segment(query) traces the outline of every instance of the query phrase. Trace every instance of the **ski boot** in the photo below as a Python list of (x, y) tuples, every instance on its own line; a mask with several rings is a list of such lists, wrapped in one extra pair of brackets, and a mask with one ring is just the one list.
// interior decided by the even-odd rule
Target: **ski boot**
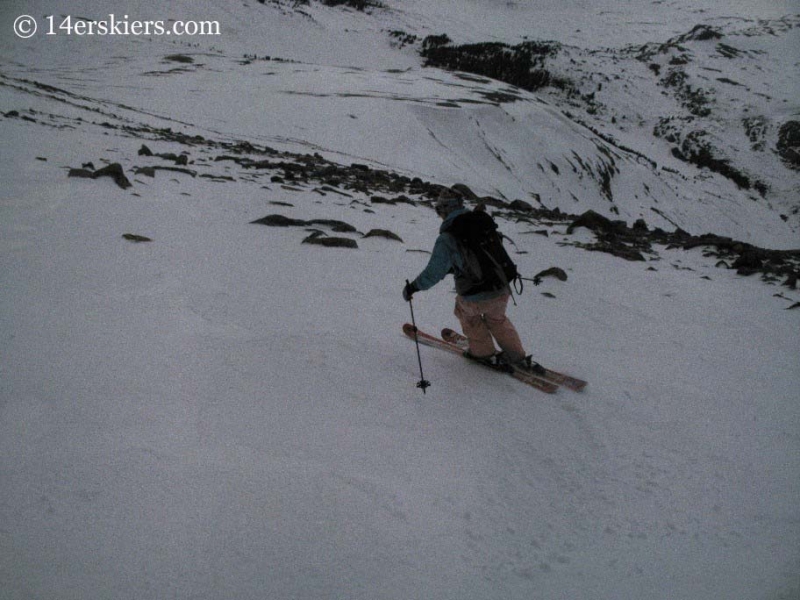
[(514, 371), (514, 367), (502, 359), (502, 353), (498, 353), (482, 357), (475, 356), (470, 353), (469, 350), (465, 350), (462, 355), (468, 359), (499, 371), (510, 373)]

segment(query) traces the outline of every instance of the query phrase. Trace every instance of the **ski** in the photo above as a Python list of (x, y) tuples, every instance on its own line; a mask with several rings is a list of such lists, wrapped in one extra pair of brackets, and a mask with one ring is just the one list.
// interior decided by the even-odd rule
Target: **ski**
[[(542, 378), (575, 391), (581, 391), (587, 385), (586, 381), (554, 370), (543, 367), (545, 372), (539, 376)], [(441, 333), (442, 339), (446, 342), (456, 345), (463, 350), (466, 350), (468, 346), (468, 341), (466, 337), (459, 333), (449, 328), (444, 328)], [(527, 374), (529, 372), (525, 370), (517, 367), (517, 370)]]
[[(410, 324), (407, 323), (403, 325), (403, 333), (412, 340), (416, 339), (421, 344), (432, 347), (441, 349), (464, 357), (464, 350), (456, 344), (449, 342), (426, 333)], [(539, 377), (523, 370), (517, 370), (509, 371), (476, 361), (471, 361), (496, 371), (510, 375), (516, 379), (547, 393), (553, 393), (557, 391), (559, 387), (557, 383)]]

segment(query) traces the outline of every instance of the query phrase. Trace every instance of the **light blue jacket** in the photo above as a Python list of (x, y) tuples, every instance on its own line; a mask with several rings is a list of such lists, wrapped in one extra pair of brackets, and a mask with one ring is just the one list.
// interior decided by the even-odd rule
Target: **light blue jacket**
[[(441, 281), (447, 275), (452, 273), (457, 277), (464, 272), (464, 261), (455, 237), (446, 231), (454, 219), (470, 211), (466, 207), (452, 212), (446, 217), (441, 226), (433, 248), (432, 254), (426, 267), (412, 283), (421, 291), (429, 289)], [(508, 288), (499, 290), (489, 291), (467, 296), (462, 296), (465, 301), (476, 302), (496, 298), (509, 292)]]

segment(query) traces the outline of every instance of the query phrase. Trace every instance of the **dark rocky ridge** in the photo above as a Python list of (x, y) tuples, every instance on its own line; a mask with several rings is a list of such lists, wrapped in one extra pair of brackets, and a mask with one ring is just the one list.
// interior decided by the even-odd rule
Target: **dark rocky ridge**
[[(240, 166), (244, 176), (250, 171), (265, 171), (274, 183), (308, 186), (322, 195), (333, 193), (364, 205), (381, 205), (389, 207), (399, 204), (430, 206), (442, 190), (448, 188), (462, 195), (473, 207), (482, 210), (492, 209), (493, 217), (514, 222), (549, 227), (566, 225), (567, 237), (581, 227), (592, 231), (596, 238), (594, 243), (562, 242), (593, 252), (604, 252), (630, 261), (647, 261), (657, 257), (657, 246), (689, 250), (703, 246), (706, 256), (717, 259), (717, 266), (734, 269), (742, 276), (760, 274), (766, 283), (781, 283), (795, 290), (800, 272), (800, 250), (770, 250), (711, 233), (692, 235), (680, 229), (670, 232), (657, 228), (652, 230), (642, 218), (632, 225), (620, 220), (613, 220), (591, 210), (577, 215), (543, 207), (535, 207), (522, 200), (508, 201), (489, 196), (480, 197), (464, 184), (446, 186), (358, 163), (344, 165), (330, 161), (318, 154), (300, 154), (277, 151), (268, 147), (258, 147), (248, 142), (222, 143), (196, 136), (186, 136), (167, 129), (140, 128), (136, 132), (139, 137), (180, 143), (187, 146), (222, 152), (213, 158), (213, 163), (232, 162)], [(336, 233), (357, 234), (366, 237), (378, 236), (401, 241), (391, 231), (378, 229), (365, 235), (358, 233), (355, 227), (342, 221), (323, 219), (299, 220), (274, 213), (252, 222), (271, 226), (326, 227)], [(92, 168), (70, 170), (70, 176), (97, 178), (108, 174), (124, 189), (132, 186), (120, 165), (116, 163), (96, 171)], [(354, 239), (328, 236), (321, 231), (313, 231), (303, 243), (356, 248), (357, 244)], [(192, 164), (188, 150), (179, 155), (183, 163)], [(162, 153), (159, 157), (172, 162), (175, 155)], [(133, 133), (133, 129), (126, 127), (126, 132)]]

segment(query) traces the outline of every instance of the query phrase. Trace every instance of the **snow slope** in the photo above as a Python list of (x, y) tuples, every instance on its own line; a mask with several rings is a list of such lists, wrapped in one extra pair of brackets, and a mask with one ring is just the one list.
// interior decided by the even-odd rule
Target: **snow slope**
[[(576, 214), (589, 209), (632, 223), (642, 217), (653, 226), (700, 233), (711, 232), (771, 248), (796, 248), (800, 228), (797, 174), (779, 161), (774, 150), (782, 123), (796, 118), (798, 90), (792, 79), (780, 77), (798, 64), (796, 16), (765, 24), (754, 17), (775, 18), (783, 6), (771, 5), (754, 15), (741, 6), (734, 20), (729, 12), (702, 6), (690, 11), (659, 7), (681, 17), (674, 23), (652, 21), (661, 28), (654, 45), (679, 38), (676, 27), (706, 11), (707, 21), (725, 31), (724, 44), (735, 44), (743, 54), (735, 60), (720, 56), (715, 41), (678, 44), (689, 63), (680, 69), (685, 86), (674, 90), (653, 74), (651, 65), (663, 63), (663, 80), (677, 49), (642, 60), (645, 28), (619, 26), (643, 14), (631, 7), (622, 18), (616, 8), (587, 13), (581, 5), (532, 7), (468, 1), (440, 16), (447, 3), (404, 3), (367, 13), (287, 2), (217, 7), (212, 3), (175, 4), (168, 12), (157, 12), (147, 3), (97, 6), (88, 1), (81, 4), (28, 6), (33, 14), (88, 15), (101, 20), (117, 8), (131, 19), (216, 19), (223, 34), (212, 38), (39, 36), (29, 40), (5, 39), (9, 62), (3, 73), (17, 86), (21, 79), (82, 95), (118, 114), (121, 107), (160, 117), (160, 123), (207, 135), (249, 139), (282, 149), (317, 152), (341, 161), (357, 160), (446, 183), (464, 182), (481, 194), (524, 200)], [(532, 40), (546, 23), (569, 42), (547, 66), (553, 73), (574, 83), (569, 95), (550, 87), (535, 95), (489, 79), (422, 68), (418, 52), (424, 34), (446, 32), (459, 43), (498, 39), (517, 44), (524, 30)], [(744, 189), (726, 177), (678, 160), (672, 153), (700, 133), (718, 156), (768, 192)], [(565, 14), (579, 25), (616, 23), (617, 44), (640, 44), (607, 50), (607, 37), (585, 32), (581, 46), (563, 30)], [(702, 119), (686, 111), (676, 94), (702, 91), (711, 114)], [(391, 33), (401, 31), (417, 36), (418, 43), (404, 47)], [(164, 61), (175, 53), (193, 60), (191, 64)], [(653, 136), (655, 128), (665, 130), (660, 139)], [(746, 136), (761, 135), (755, 143)]]
[[(524, 274), (559, 265), (570, 278), (527, 287), (510, 314), (537, 359), (591, 381), (585, 392), (546, 395), (432, 349), (421, 349), (425, 375), (434, 385), (422, 396), (413, 344), (399, 333), (409, 309), (399, 298), (403, 280), (423, 268), (439, 224), (425, 204), (372, 203), (373, 192), (271, 180), (275, 170), (256, 170), (222, 158), (237, 152), (225, 144), (247, 140), (255, 148), (238, 156), (261, 160), (257, 148), (320, 154), (339, 163), (363, 162), (447, 185), (464, 180), (482, 192), (509, 196), (528, 191), (519, 169), (498, 169), (490, 154), (513, 166), (524, 146), (513, 123), (530, 120), (534, 131), (548, 126), (554, 155), (596, 145), (589, 133), (539, 98), (519, 91), (525, 102), (495, 106), (484, 95), (508, 87), (420, 69), (410, 52), (393, 48), (370, 22), (389, 18), (310, 6), (314, 21), (281, 5), (174, 4), (176, 18), (210, 18), (218, 9), (242, 34), (194, 47), (162, 40), (39, 40), (36, 46), (4, 38), (0, 71), (0, 212), (0, 598), (475, 598), (631, 598), (790, 599), (799, 596), (800, 417), (797, 357), (797, 291), (734, 274), (697, 250), (660, 249), (641, 263), (584, 251), (571, 244), (594, 239), (585, 229), (567, 236), (565, 222), (499, 220)], [(307, 231), (250, 224), (271, 212), (295, 218), (345, 220), (361, 232), (389, 228), (402, 242), (343, 234), (359, 243), (357, 251), (301, 244)], [(414, 298), (418, 324), (427, 331), (455, 325), (450, 281)], [(272, 14), (264, 52), (303, 61), (237, 63), (255, 10)], [(666, 180), (624, 155), (628, 185), (664, 186), (688, 197), (697, 189), (691, 179)], [(69, 178), (67, 171), (87, 163), (119, 162), (133, 185), (123, 190), (110, 179)], [(187, 154), (189, 171), (136, 172), (135, 167), (172, 165), (168, 160), (138, 155), (143, 142), (156, 153)], [(792, 240), (775, 233), (756, 208), (738, 214), (738, 232), (753, 222), (753, 239)], [(714, 207), (684, 208), (677, 203), (662, 208), (696, 228), (712, 223)], [(398, 19), (435, 15), (445, 3), (407, 2)], [(585, 190), (588, 207), (605, 202), (577, 177), (550, 182)], [(636, 43), (652, 40), (653, 23), (628, 33)], [(649, 6), (684, 20), (680, 3)], [(62, 9), (77, 15), (99, 10), (86, 1)], [(163, 60), (177, 51), (195, 57), (190, 65)], [(205, 140), (179, 143), (164, 128)], [(508, 24), (513, 5), (490, 14)], [(120, 8), (154, 14), (148, 2)], [(150, 237), (148, 244), (122, 239), (126, 233)], [(612, 19), (644, 20), (634, 9)], [(57, 10), (28, 3), (31, 15)], [(750, 17), (772, 17), (773, 4)], [(633, 217), (640, 206), (619, 204)]]

